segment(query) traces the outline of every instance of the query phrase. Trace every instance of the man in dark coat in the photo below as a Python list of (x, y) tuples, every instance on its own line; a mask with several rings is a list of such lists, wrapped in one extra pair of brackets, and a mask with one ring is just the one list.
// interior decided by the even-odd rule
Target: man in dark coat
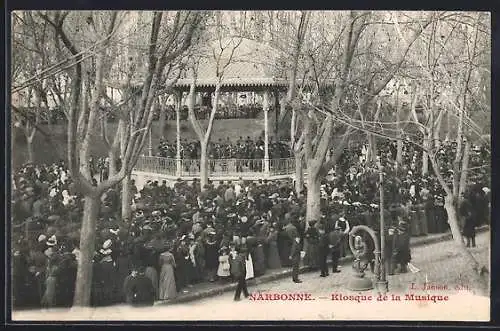
[(244, 295), (247, 298), (249, 295), (247, 288), (246, 279), (246, 261), (245, 252), (240, 251), (235, 258), (231, 260), (231, 273), (233, 277), (238, 281), (234, 297), (234, 301), (239, 301), (242, 290)]
[(32, 296), (33, 292), (34, 286), (29, 286), (29, 282), (35, 284), (35, 281), (30, 282), (30, 278), (35, 278), (30, 276), (28, 258), (24, 253), (17, 249), (13, 254), (12, 271), (12, 287), (13, 307), (16, 309), (21, 308), (25, 308), (37, 305), (29, 305), (29, 296)]
[(332, 259), (332, 273), (339, 273), (338, 266), (339, 258), (340, 258), (343, 233), (340, 227), (336, 226), (333, 231), (332, 231), (328, 234), (329, 244), (329, 248), (331, 253)]
[(319, 236), (318, 245), (319, 265), (321, 274), (319, 275), (322, 277), (326, 277), (330, 274), (328, 272), (327, 259), (330, 250), (329, 247), (329, 238), (326, 232), (325, 228), (325, 224), (319, 222), (318, 227), (318, 232)]
[(294, 238), (299, 236), (296, 226), (291, 223), (290, 214), (286, 214), (289, 215), (285, 217), (285, 225), (279, 233), (278, 236), (278, 247), (280, 254), (281, 260), (281, 264), (286, 267), (292, 266), (292, 262), (290, 259), (291, 254), (290, 254), (293, 243)]
[(462, 233), (467, 242), (465, 246), (470, 247), (472, 242), (472, 247), (476, 247), (475, 237), (476, 235), (476, 231), (475, 229), (481, 219), (478, 215), (484, 212), (479, 209), (486, 209), (487, 211), (487, 206), (485, 207), (481, 205), (477, 198), (477, 193), (472, 191), (465, 195), (464, 199), (460, 206), (460, 213), (463, 219), (463, 229)]
[(301, 283), (302, 281), (298, 279), (299, 273), (299, 267), (301, 256), (301, 252), (300, 237), (298, 236), (298, 232), (296, 232), (291, 247), (289, 259), (291, 260), (292, 264), (292, 278), (293, 282), (297, 283)]
[(401, 273), (406, 273), (408, 264), (411, 259), (410, 244), (410, 237), (408, 225), (405, 221), (401, 221), (398, 226), (396, 231), (395, 244), (395, 252), (393, 252), (395, 257), (395, 261), (398, 265), (398, 271)]
[(396, 264), (396, 258), (395, 260), (396, 252), (396, 247), (395, 249), (396, 241), (396, 227), (392, 226), (388, 226), (387, 233), (385, 237), (385, 246), (383, 259), (385, 268), (388, 275), (394, 275), (395, 268)]
[(137, 267), (137, 270), (132, 272), (126, 279), (124, 285), (124, 290), (127, 303), (136, 306), (151, 306), (154, 304), (155, 292), (153, 285), (151, 281), (145, 274), (145, 266)]
[(56, 301), (60, 306), (65, 307), (71, 307), (73, 302), (74, 290), (74, 285), (76, 280), (77, 268), (77, 262), (74, 255), (68, 252), (64, 252), (61, 256), (61, 260), (59, 264), (59, 268), (60, 270), (57, 278), (56, 289)]

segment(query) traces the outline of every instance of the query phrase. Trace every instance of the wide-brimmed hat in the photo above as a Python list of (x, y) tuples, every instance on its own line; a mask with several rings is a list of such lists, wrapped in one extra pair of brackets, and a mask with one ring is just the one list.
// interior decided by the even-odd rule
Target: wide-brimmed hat
[(102, 248), (105, 250), (110, 248), (112, 244), (112, 243), (111, 239), (108, 239), (104, 241)]
[(52, 235), (47, 241), (47, 246), (53, 246), (57, 245), (57, 239), (55, 235)]
[(152, 231), (153, 229), (150, 225), (146, 225), (142, 227), (142, 230), (145, 230)]
[(270, 196), (268, 197), (271, 199), (276, 199), (280, 196), (279, 195), (278, 193), (275, 193)]

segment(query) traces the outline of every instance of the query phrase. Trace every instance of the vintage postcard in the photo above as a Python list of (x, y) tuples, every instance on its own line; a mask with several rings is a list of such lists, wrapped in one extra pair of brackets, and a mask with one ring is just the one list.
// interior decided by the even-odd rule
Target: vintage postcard
[(51, 11), (11, 11), (10, 111), (11, 117), (11, 265), (12, 321), (148, 321), (265, 320), (490, 321), (491, 97), (491, 25), (489, 12), (439, 11)]

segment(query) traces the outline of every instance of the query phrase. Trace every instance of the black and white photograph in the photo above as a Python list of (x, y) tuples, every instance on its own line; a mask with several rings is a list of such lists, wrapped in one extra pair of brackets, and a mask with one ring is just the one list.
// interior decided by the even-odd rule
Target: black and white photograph
[(487, 11), (385, 11), (365, 10), (19, 10), (10, 12), (10, 63), (7, 110), (10, 115), (10, 200), (9, 238), (11, 317), (12, 321), (339, 321), (490, 321), (491, 263), (491, 13)]

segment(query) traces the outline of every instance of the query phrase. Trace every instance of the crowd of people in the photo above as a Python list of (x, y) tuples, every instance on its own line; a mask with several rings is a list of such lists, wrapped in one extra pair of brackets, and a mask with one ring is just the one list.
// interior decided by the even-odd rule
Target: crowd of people
[[(263, 109), (261, 105), (257, 104), (249, 104), (245, 105), (219, 105), (214, 119), (255, 119)], [(211, 107), (203, 106), (196, 106), (194, 110), (196, 118), (202, 120), (209, 119), (211, 110)], [(176, 120), (176, 112), (174, 106), (169, 105), (163, 110), (165, 113), (165, 118), (168, 120)], [(183, 106), (180, 111), (180, 120), (184, 121), (188, 120), (188, 106)], [(160, 116), (159, 114), (160, 110), (155, 113), (155, 120), (158, 120)]]
[[(237, 140), (232, 140), (228, 137), (224, 140), (221, 138), (214, 142), (209, 142), (208, 155), (210, 159), (253, 159), (260, 160), (264, 159), (265, 153), (264, 141), (262, 135), (255, 140), (248, 136), (245, 138), (240, 136)], [(288, 142), (282, 141), (276, 141), (271, 137), (268, 145), (269, 151), (269, 159), (275, 159), (288, 158), (293, 155)], [(199, 159), (201, 151), (200, 141), (189, 141), (185, 139), (181, 141), (181, 159)], [(161, 141), (158, 150), (158, 156), (170, 158), (175, 158), (177, 151), (177, 142)]]
[[(307, 187), (297, 191), (292, 180), (269, 180), (209, 183), (203, 190), (197, 180), (190, 183), (179, 180), (171, 187), (165, 182), (149, 181), (140, 191), (132, 180), (129, 184), (134, 197), (131, 202), (132, 216), (129, 220), (121, 217), (120, 187), (110, 188), (101, 197), (91, 288), (91, 305), (102, 306), (125, 302), (132, 304), (151, 304), (156, 300), (171, 300), (200, 282), (238, 282), (240, 291), (247, 295), (244, 280), (261, 276), (270, 270), (293, 266), (293, 280), (299, 283), (297, 266), (301, 251), (305, 252), (302, 263), (321, 272), (322, 277), (328, 276), (327, 257), (332, 259), (332, 272), (337, 272), (338, 259), (348, 253), (347, 236), (353, 226), (363, 223), (379, 232), (379, 197), (377, 186), (378, 173), (366, 160), (366, 146), (346, 148), (331, 176), (323, 180), (321, 186), (321, 216), (307, 224), (305, 220)], [(79, 253), (80, 228), (84, 202), (76, 190), (63, 161), (49, 165), (25, 165), (14, 173), (12, 194), (13, 256), (12, 272), (14, 308), (65, 307), (72, 305)], [(406, 272), (411, 256), (409, 238), (448, 230), (446, 211), (443, 207), (443, 192), (431, 169), (428, 175), (421, 175), (421, 151), (406, 143), (403, 150), (403, 166), (395, 167), (394, 145), (380, 145), (378, 158), (384, 165), (384, 179), (386, 232), (385, 257), (389, 274)], [(488, 222), (489, 176), (489, 153), (483, 147), (474, 147), (472, 151), (470, 179), (463, 206), (464, 234), (474, 246), (474, 230), (477, 225)], [(446, 180), (450, 180), (454, 143), (443, 142), (439, 162)], [(96, 168), (95, 176), (102, 180), (105, 176)], [(373, 248), (372, 239), (365, 237), (366, 244)], [(373, 268), (373, 255), (370, 261)]]

